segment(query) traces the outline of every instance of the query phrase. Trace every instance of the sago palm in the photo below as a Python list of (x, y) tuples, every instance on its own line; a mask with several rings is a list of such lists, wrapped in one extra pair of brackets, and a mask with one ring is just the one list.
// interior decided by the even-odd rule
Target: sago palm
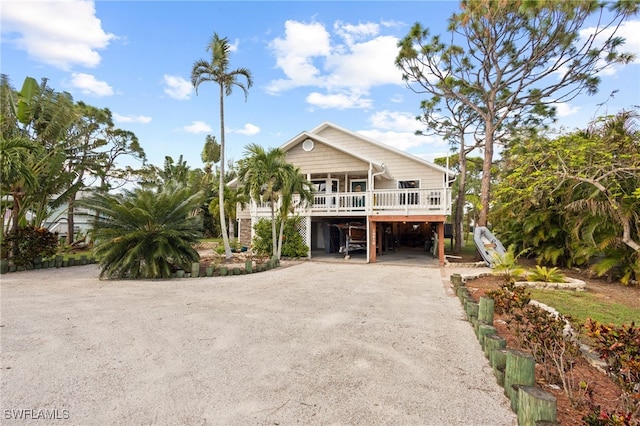
[(99, 213), (93, 222), (92, 236), (95, 244), (94, 253), (101, 267), (100, 277), (117, 278), (168, 278), (176, 269), (187, 269), (200, 258), (193, 246), (201, 236), (199, 219), (193, 214), (202, 201), (202, 193), (191, 194), (188, 188), (169, 184), (158, 192), (148, 189), (139, 189), (119, 195), (96, 193), (83, 204)]
[[(200, 83), (209, 81), (217, 83), (219, 88), (220, 130), (221, 134), (220, 143), (220, 162), (219, 197), (220, 222), (225, 252), (227, 259), (232, 256), (225, 219), (224, 187), (225, 147), (224, 116), (224, 96), (231, 94), (234, 86), (241, 88), (245, 95), (246, 101), (247, 92), (253, 83), (251, 72), (245, 68), (238, 68), (234, 70), (229, 70), (229, 60), (231, 49), (227, 38), (221, 38), (215, 32), (206, 50), (211, 51), (211, 61), (200, 59), (193, 64), (191, 75), (191, 82), (197, 92)], [(244, 77), (246, 83), (239, 81), (238, 77)]]

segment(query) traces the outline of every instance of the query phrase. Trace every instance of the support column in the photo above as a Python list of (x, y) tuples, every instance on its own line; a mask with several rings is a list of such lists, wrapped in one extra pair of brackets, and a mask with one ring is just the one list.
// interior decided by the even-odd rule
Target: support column
[(369, 247), (369, 263), (376, 263), (377, 257), (377, 234), (376, 230), (377, 226), (377, 223), (368, 219), (370, 232), (368, 241)]
[(438, 222), (438, 255), (439, 263), (440, 267), (444, 267), (445, 263), (445, 259), (444, 236), (444, 230), (445, 224), (444, 222), (440, 222), (439, 224)]

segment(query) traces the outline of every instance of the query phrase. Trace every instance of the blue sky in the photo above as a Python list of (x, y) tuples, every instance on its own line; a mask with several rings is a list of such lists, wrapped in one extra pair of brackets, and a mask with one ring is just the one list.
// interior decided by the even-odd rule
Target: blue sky
[[(212, 83), (200, 85), (197, 96), (190, 84), (191, 67), (196, 59), (210, 59), (206, 46), (214, 32), (228, 38), (233, 48), (230, 68), (247, 67), (255, 78), (246, 103), (241, 89), (225, 99), (227, 157), (239, 160), (249, 142), (269, 147), (279, 146), (299, 133), (328, 121), (428, 160), (445, 154), (449, 148), (436, 137), (414, 136), (421, 97), (405, 87), (393, 62), (397, 53), (396, 44), (416, 21), (431, 28), (433, 34), (445, 33), (447, 19), (459, 6), (453, 1), (249, 2), (175, 1), (2, 1), (0, 8), (2, 34), (0, 58), (1, 70), (18, 90), (26, 76), (49, 79), (49, 86), (97, 107), (109, 107), (118, 127), (135, 132), (152, 163), (161, 165), (168, 154), (176, 160), (182, 153), (191, 167), (201, 167), (200, 153), (207, 133), (219, 137), (218, 88)], [(640, 58), (630, 65), (613, 67), (604, 75), (599, 94), (590, 97), (584, 96), (558, 106), (559, 124), (569, 129), (584, 126), (594, 115), (614, 112), (640, 104)], [(640, 18), (626, 22), (620, 34), (627, 37), (627, 49), (640, 57)], [(605, 106), (597, 107), (615, 90), (620, 90)]]

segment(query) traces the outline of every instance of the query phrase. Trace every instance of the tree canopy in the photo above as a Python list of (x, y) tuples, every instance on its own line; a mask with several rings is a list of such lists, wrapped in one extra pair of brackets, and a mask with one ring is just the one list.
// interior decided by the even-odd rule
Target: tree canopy
[[(412, 90), (426, 95), (430, 113), (438, 112), (437, 105), (453, 100), (463, 111), (479, 118), (479, 131), (484, 137), (483, 149), (484, 154), (479, 225), (486, 226), (490, 199), (490, 187), (495, 144), (505, 142), (517, 127), (537, 127), (554, 118), (558, 104), (572, 100), (580, 93), (596, 94), (600, 80), (598, 73), (613, 63), (628, 63), (633, 58), (630, 54), (620, 51), (624, 41), (616, 32), (625, 19), (638, 13), (638, 1), (603, 4), (593, 1), (583, 1), (465, 0), (461, 2), (461, 11), (452, 15), (449, 22), (449, 35), (432, 35), (429, 29), (417, 22), (399, 44), (400, 50), (395, 64), (403, 71), (403, 79)], [(593, 21), (594, 25), (587, 34), (583, 30)]]

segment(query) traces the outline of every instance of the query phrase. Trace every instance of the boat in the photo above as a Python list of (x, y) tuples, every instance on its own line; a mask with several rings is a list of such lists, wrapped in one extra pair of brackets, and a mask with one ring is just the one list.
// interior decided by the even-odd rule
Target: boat
[(486, 264), (490, 267), (493, 268), (496, 259), (505, 255), (506, 251), (503, 245), (487, 227), (474, 227), (474, 241), (478, 250)]

